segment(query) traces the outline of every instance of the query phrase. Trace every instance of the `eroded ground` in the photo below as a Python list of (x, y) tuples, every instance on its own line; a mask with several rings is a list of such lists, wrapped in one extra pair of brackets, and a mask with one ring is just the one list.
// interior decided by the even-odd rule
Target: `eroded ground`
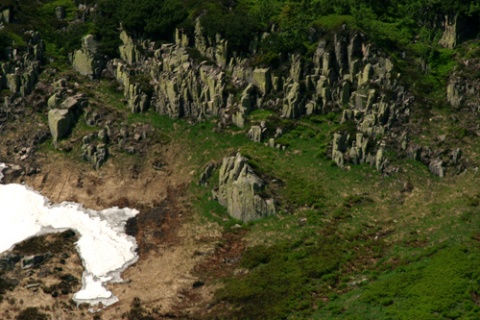
[[(130, 141), (136, 150), (135, 155), (127, 154), (112, 144), (109, 160), (103, 164), (100, 170), (94, 170), (89, 163), (81, 160), (80, 151), (74, 148), (85, 132), (78, 123), (70, 138), (60, 144), (58, 150), (54, 150), (48, 141), (48, 132), (42, 114), (27, 107), (18, 111), (1, 127), (0, 158), (11, 166), (7, 172), (4, 183), (24, 183), (49, 198), (52, 202), (71, 201), (82, 203), (85, 207), (99, 210), (114, 206), (138, 208), (141, 214), (127, 224), (127, 232), (135, 236), (139, 247), (139, 261), (123, 273), (124, 283), (110, 285), (120, 302), (95, 314), (89, 313), (86, 306), (76, 306), (71, 300), (73, 293), (81, 287), (82, 264), (75, 250), (73, 237), (64, 240), (65, 235), (52, 235), (35, 239), (41, 246), (32, 247), (30, 243), (13, 252), (17, 260), (27, 255), (42, 255), (46, 259), (39, 264), (25, 269), (21, 269), (21, 261), (13, 261), (11, 267), (2, 276), (12, 284), (6, 292), (0, 306), (0, 318), (5, 319), (15, 319), (19, 312), (29, 307), (37, 307), (40, 312), (51, 315), (52, 319), (97, 318), (105, 319), (138, 318), (149, 315), (159, 319), (166, 317), (185, 318), (207, 316), (214, 291), (218, 287), (216, 273), (225, 274), (237, 260), (242, 247), (240, 238), (222, 234), (222, 229), (216, 223), (201, 221), (192, 208), (187, 191), (196, 170), (189, 164), (185, 150), (173, 142), (158, 141), (155, 129), (141, 127), (150, 137), (141, 139), (134, 135), (139, 126), (113, 122), (118, 111), (103, 101), (100, 92), (93, 93), (95, 112), (101, 113), (114, 128), (125, 126), (132, 132)], [(51, 286), (60, 283), (67, 289), (51, 290)], [(230, 250), (218, 243), (230, 243)]]

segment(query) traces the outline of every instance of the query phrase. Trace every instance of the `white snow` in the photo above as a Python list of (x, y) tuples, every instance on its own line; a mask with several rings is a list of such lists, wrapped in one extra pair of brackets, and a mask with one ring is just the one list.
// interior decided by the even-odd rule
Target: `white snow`
[[(48, 199), (23, 185), (15, 184), (0, 185), (0, 253), (10, 250), (15, 244), (32, 237), (53, 232), (59, 232), (69, 229), (75, 230), (79, 236), (76, 246), (84, 266), (82, 289), (74, 295), (74, 302), (95, 305), (101, 302), (105, 307), (114, 303), (119, 300), (104, 285), (109, 282), (117, 282), (121, 281), (120, 273), (137, 261), (138, 257), (136, 253), (137, 244), (134, 238), (125, 234), (124, 228), (127, 220), (137, 214), (137, 210), (127, 208), (121, 209), (116, 207), (100, 211), (96, 211), (84, 208), (79, 204), (68, 202), (52, 205)], [(1, 171), (4, 166), (0, 164), (0, 182), (2, 177)]]

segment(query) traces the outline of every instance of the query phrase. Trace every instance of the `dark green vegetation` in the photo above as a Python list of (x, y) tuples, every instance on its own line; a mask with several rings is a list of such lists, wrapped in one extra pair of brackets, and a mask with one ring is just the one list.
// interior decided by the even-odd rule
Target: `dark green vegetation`
[[(30, 39), (32, 35), (26, 32), (28, 30), (34, 30), (40, 32), (41, 36), (46, 42), (46, 47), (49, 58), (64, 66), (67, 62), (67, 55), (75, 49), (80, 47), (80, 41), (82, 36), (90, 32), (93, 25), (91, 23), (73, 24), (68, 23), (77, 18), (77, 5), (80, 3), (87, 3), (92, 1), (53, 0), (55, 1), (43, 0), (41, 1), (2, 1), (0, 8), (10, 8), (13, 19), (11, 23), (5, 24), (5, 28), (0, 31), (0, 48), (4, 48), (8, 46), (19, 47), (24, 47)], [(59, 5), (65, 8), (66, 16), (64, 20), (57, 19), (55, 15), (55, 10)]]
[(18, 315), (16, 319), (19, 320), (48, 320), (49, 318), (47, 315), (39, 311), (38, 308), (31, 307), (24, 310)]

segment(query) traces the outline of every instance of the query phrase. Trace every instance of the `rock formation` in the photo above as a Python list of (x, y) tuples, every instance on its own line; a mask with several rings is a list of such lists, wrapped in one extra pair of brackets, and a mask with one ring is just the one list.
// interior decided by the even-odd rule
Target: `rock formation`
[(76, 50), (73, 56), (73, 68), (78, 72), (83, 75), (88, 76), (91, 78), (97, 78), (101, 73), (103, 69), (105, 63), (101, 57), (97, 53), (98, 49), (98, 45), (93, 36), (94, 35), (86, 35), (82, 40), (82, 49)]
[(220, 204), (226, 207), (229, 214), (235, 218), (246, 222), (275, 214), (275, 207), (273, 199), (263, 199), (258, 193), (262, 191), (266, 183), (256, 175), (247, 163), (247, 159), (243, 157), (238, 153), (235, 157), (230, 157), (224, 158), (220, 169), (219, 186), (217, 197)]
[[(86, 96), (82, 94), (78, 94), (71, 97), (66, 98), (58, 107), (59, 108), (50, 109), (48, 113), (48, 121), (50, 130), (54, 143), (63, 138), (67, 136), (70, 132), (80, 113), (82, 109), (86, 106), (87, 102)], [(57, 94), (51, 97), (53, 97), (57, 98)]]

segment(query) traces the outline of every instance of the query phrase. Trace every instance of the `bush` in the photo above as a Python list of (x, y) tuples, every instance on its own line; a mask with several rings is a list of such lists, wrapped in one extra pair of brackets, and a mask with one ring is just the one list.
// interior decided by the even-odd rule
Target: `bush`
[(18, 315), (16, 319), (19, 320), (48, 320), (48, 316), (46, 314), (42, 313), (35, 307), (31, 307), (24, 310)]

